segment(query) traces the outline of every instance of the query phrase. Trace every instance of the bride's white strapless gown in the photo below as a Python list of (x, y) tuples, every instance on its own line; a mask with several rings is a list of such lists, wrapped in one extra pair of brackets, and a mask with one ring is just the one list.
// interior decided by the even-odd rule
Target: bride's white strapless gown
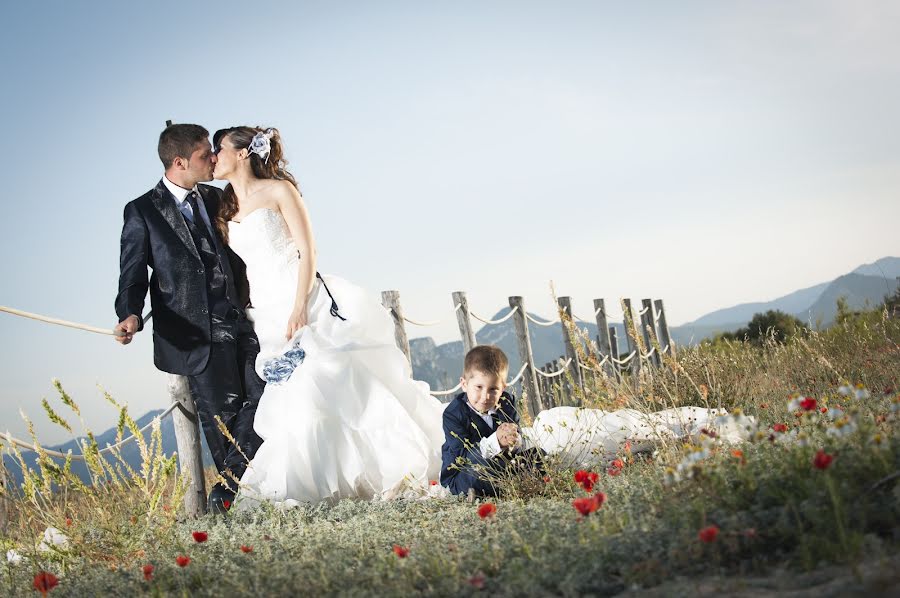
[(321, 281), (316, 278), (308, 303), (308, 323), (287, 343), (285, 333), (295, 299), (301, 257), (280, 212), (265, 208), (250, 213), (239, 223), (229, 222), (230, 247), (246, 262), (252, 306), (247, 312), (261, 344), (256, 370), (262, 378), (265, 363), (296, 345), (303, 349), (305, 357), (285, 382), (267, 384), (259, 403), (253, 427), (264, 441), (244, 474), (236, 504), (266, 500), (274, 502), (335, 500), (347, 497), (385, 497), (412, 482), (426, 486), (439, 475), (443, 404), (429, 394), (428, 384), (412, 380), (410, 365), (395, 343), (392, 320), (383, 306), (365, 291), (338, 277), (323, 276), (345, 322), (331, 314), (332, 301)]
[[(366, 499), (416, 495), (416, 488), (429, 490), (429, 480), (438, 480), (441, 462), (443, 404), (429, 394), (428, 384), (412, 380), (410, 365), (395, 343), (392, 320), (381, 304), (367, 292), (338, 277), (323, 276), (345, 321), (331, 315), (332, 300), (321, 281), (316, 278), (308, 303), (308, 323), (288, 342), (284, 336), (294, 303), (301, 258), (280, 213), (264, 207), (248, 214), (241, 222), (229, 222), (230, 247), (246, 262), (252, 305), (247, 311), (261, 345), (256, 370), (263, 379), (266, 363), (298, 345), (305, 353), (305, 358), (284, 382), (267, 384), (257, 410), (254, 427), (264, 441), (242, 478), (235, 508), (249, 507), (263, 500), (282, 505), (355, 497)], [(521, 430), (525, 443), (559, 455), (570, 465), (588, 465), (617, 454), (628, 440), (640, 447), (697, 435), (700, 429), (723, 427), (715, 420), (725, 412), (688, 406), (649, 414), (627, 409), (612, 412), (561, 406), (540, 413), (531, 428)], [(740, 440), (740, 434), (733, 429), (720, 429), (730, 441)]]

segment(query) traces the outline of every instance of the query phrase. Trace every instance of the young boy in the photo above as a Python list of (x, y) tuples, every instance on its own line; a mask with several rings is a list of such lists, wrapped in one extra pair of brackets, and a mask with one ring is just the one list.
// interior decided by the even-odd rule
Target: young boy
[(455, 494), (466, 494), (472, 489), (477, 496), (495, 496), (498, 490), (488, 481), (479, 477), (478, 469), (482, 468), (500, 472), (507, 467), (508, 460), (521, 444), (518, 428), (519, 418), (513, 397), (505, 391), (509, 365), (506, 355), (497, 346), (476, 346), (466, 354), (461, 384), (463, 391), (444, 409), (443, 422), (445, 441), (442, 447), (442, 466), (440, 482)]

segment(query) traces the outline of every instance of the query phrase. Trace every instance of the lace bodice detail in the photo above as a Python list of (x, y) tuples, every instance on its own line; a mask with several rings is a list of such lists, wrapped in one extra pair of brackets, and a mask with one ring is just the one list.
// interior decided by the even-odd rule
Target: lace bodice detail
[(260, 208), (250, 212), (241, 222), (229, 221), (229, 246), (240, 256), (247, 266), (247, 277), (250, 282), (251, 303), (257, 308), (277, 304), (292, 304), (295, 297), (298, 273), (299, 254), (286, 222), (278, 211), (270, 208)]

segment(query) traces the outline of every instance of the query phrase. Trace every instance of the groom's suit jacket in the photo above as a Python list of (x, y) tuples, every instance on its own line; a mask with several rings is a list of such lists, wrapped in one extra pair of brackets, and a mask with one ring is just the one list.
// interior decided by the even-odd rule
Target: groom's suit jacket
[[(205, 268), (187, 225), (172, 195), (161, 180), (155, 188), (126, 205), (121, 241), (119, 291), (114, 305), (120, 321), (132, 314), (137, 316), (143, 329), (142, 315), (146, 294), (150, 293), (153, 326), (154, 362), (158, 369), (179, 375), (196, 375), (204, 370), (209, 359), (211, 319)], [(222, 241), (217, 231), (211, 231), (226, 280), (226, 299), (236, 307), (243, 308), (250, 302), (245, 265)], [(197, 185), (211, 222), (220, 208), (222, 190), (211, 186)], [(196, 215), (197, 221), (202, 223), (201, 215)], [(148, 266), (153, 272), (148, 277)]]

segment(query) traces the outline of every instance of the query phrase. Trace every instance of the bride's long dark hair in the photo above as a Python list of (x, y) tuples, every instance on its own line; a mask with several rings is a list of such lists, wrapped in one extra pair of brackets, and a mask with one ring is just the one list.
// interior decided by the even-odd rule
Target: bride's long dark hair
[[(216, 131), (213, 137), (213, 147), (218, 151), (224, 138), (227, 136), (232, 146), (239, 150), (249, 148), (254, 137), (259, 133), (272, 131), (273, 135), (270, 140), (270, 151), (267, 161), (255, 153), (251, 153), (248, 157), (254, 176), (260, 179), (270, 179), (285, 180), (297, 187), (297, 183), (294, 177), (286, 168), (287, 162), (284, 158), (283, 149), (280, 134), (277, 129), (245, 126), (239, 126)], [(230, 182), (225, 188), (221, 206), (214, 218), (214, 223), (224, 242), (228, 243), (228, 230), (227, 223), (238, 211), (237, 199)]]

